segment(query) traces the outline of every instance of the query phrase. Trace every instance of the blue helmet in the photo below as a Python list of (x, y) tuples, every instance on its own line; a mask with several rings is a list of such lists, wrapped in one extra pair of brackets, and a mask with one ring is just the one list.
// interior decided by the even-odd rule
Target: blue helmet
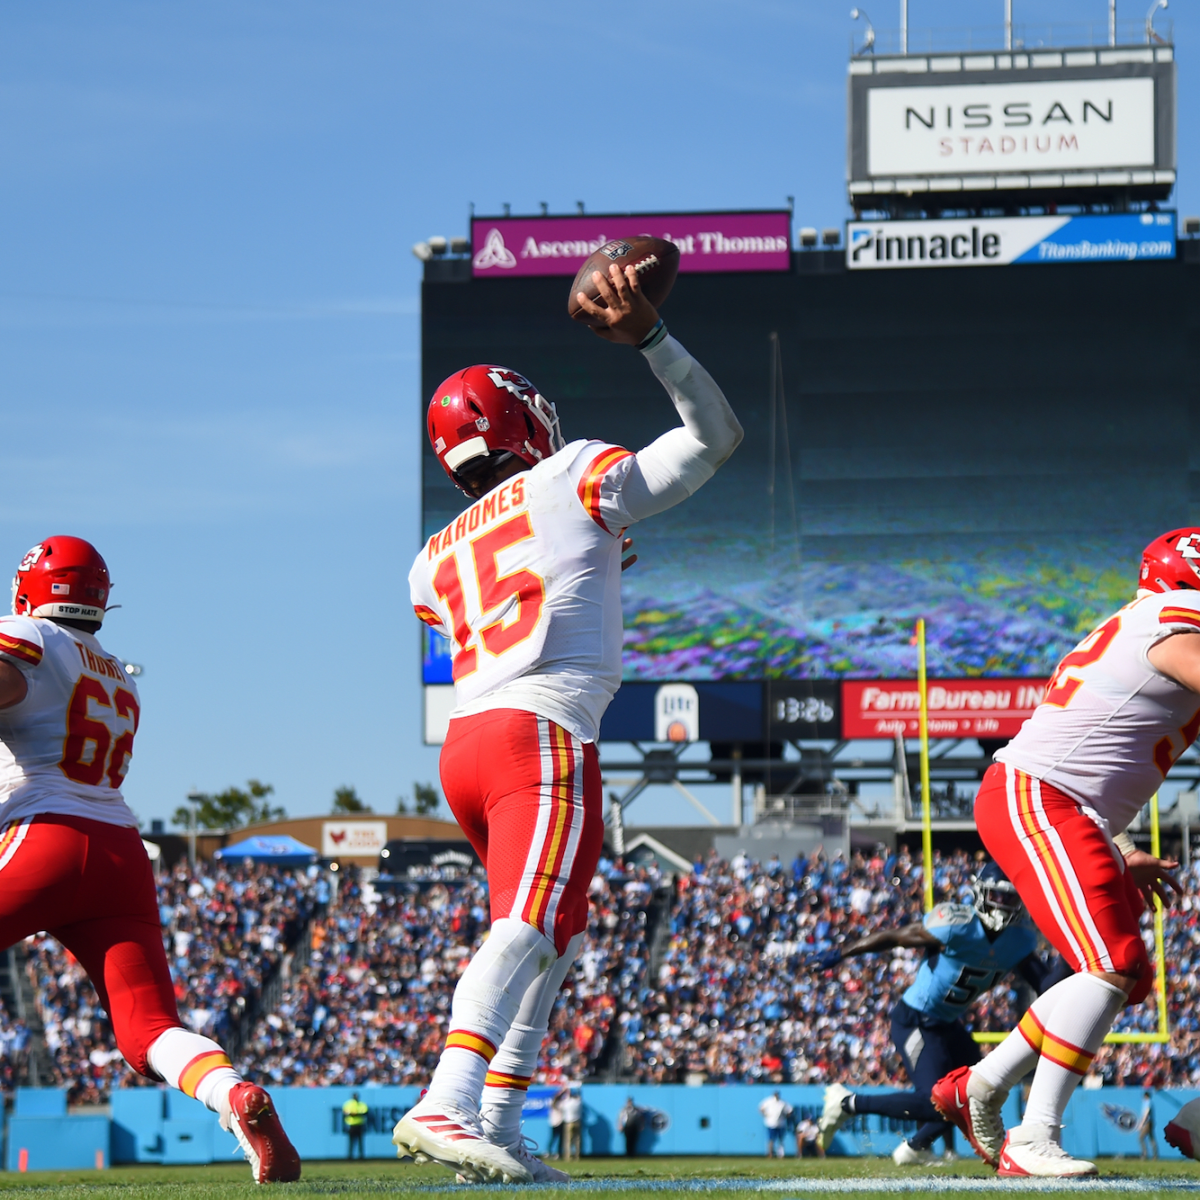
[(984, 926), (994, 931), (1000, 931), (1019, 918), (1023, 910), (1023, 905), (1015, 887), (995, 862), (987, 862), (972, 880), (972, 891), (975, 910)]

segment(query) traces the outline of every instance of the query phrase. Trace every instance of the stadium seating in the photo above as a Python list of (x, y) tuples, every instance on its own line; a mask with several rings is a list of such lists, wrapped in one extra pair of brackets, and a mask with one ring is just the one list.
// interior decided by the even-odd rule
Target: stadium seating
[[(315, 873), (203, 864), (193, 875), (183, 863), (158, 881), (159, 904), (165, 944), (182, 1020), (192, 1029), (220, 1039), (226, 1037), (293, 941), (329, 888)], [(102, 1103), (113, 1086), (135, 1086), (144, 1082), (123, 1063), (106, 1017), (79, 963), (51, 936), (40, 933), (26, 942), (27, 969), (58, 1084), (68, 1087), (71, 1104)]]
[(19, 1082), (26, 1059), (30, 1036), (25, 1024), (11, 1015), (4, 1004), (0, 1002), (0, 1088), (10, 1094)]
[[(709, 857), (667, 889), (652, 871), (604, 864), (591, 886), (592, 906), (585, 942), (556, 1009), (536, 1078), (544, 1082), (597, 1077), (648, 1082), (794, 1082), (904, 1085), (902, 1071), (891, 1046), (887, 1016), (918, 964), (913, 950), (855, 959), (826, 974), (803, 969), (805, 956), (871, 931), (920, 919), (924, 886), (919, 861), (904, 848), (898, 854), (758, 863)], [(164, 936), (184, 1022), (221, 1039), (237, 1028), (249, 1033), (238, 1055), (249, 1076), (268, 1084), (420, 1083), (426, 1081), (440, 1049), (454, 983), (488, 928), (486, 888), (478, 879), (428, 881), (382, 893), (344, 872), (335, 901), (323, 873), (203, 866), (193, 875), (181, 865), (159, 883)], [(41, 934), (28, 942), (27, 968), (59, 1082), (69, 1087), (72, 1103), (101, 1103), (112, 1089), (144, 1083), (124, 1065), (83, 971), (52, 938)], [(1187, 897), (1166, 919), (1172, 1038), (1168, 1045), (1107, 1046), (1094, 1068), (1106, 1082), (1137, 1086), (1200, 1085), (1200, 904)], [(311, 918), (311, 957), (291, 964), (290, 979), (273, 1008), (243, 1028), (242, 1017), (288, 949), (299, 944)], [(938, 899), (967, 899), (974, 862), (962, 852), (934, 861)], [(1015, 1023), (1019, 995), (1003, 983), (976, 1008), (976, 1028), (1006, 1032)], [(0, 1067), (6, 1087), (17, 1081), (29, 1034), (0, 1008)], [(1121, 1015), (1120, 1029), (1154, 1029), (1157, 1014), (1150, 1003)], [(1200, 866), (1185, 880), (1190, 892), (1200, 887)]]
[[(381, 894), (368, 887), (314, 929), (312, 964), (287, 989), (279, 1006), (259, 1023), (247, 1048), (251, 1075), (262, 1082), (294, 1085), (426, 1082), (438, 1057), (455, 982), (484, 935), (488, 926), (486, 890), (478, 879), (470, 879)], [(551, 1082), (590, 1075), (604, 1049), (616, 1006), (636, 1004), (647, 963), (642, 929), (653, 886), (644, 871), (615, 883), (598, 874), (590, 889), (593, 902), (585, 945), (557, 1004), (537, 1077)]]

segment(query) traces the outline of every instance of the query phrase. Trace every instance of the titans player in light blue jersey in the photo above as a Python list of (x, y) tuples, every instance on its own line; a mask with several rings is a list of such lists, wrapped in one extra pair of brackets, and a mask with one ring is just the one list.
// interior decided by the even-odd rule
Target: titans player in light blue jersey
[(894, 930), (884, 930), (812, 958), (808, 965), (818, 970), (830, 969), (846, 958), (904, 947), (927, 951), (914, 981), (891, 1011), (891, 1036), (913, 1086), (912, 1092), (877, 1095), (856, 1093), (838, 1083), (827, 1088), (819, 1126), (821, 1147), (827, 1148), (841, 1122), (861, 1112), (923, 1122), (916, 1134), (899, 1146), (892, 1157), (903, 1166), (932, 1161), (931, 1145), (940, 1136), (952, 1137), (953, 1126), (942, 1118), (930, 1100), (930, 1089), (947, 1071), (979, 1061), (979, 1049), (961, 1019), (972, 1004), (1014, 969), (1040, 993), (1050, 972), (1035, 952), (1039, 936), (1025, 913), (1014, 886), (994, 863), (985, 864), (973, 881), (973, 905), (945, 903), (934, 908), (922, 921)]

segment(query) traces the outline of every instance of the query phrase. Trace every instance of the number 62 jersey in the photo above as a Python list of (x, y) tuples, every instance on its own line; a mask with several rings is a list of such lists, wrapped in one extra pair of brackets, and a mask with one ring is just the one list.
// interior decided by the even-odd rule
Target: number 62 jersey
[(28, 684), (27, 694), (20, 703), (0, 710), (0, 826), (44, 812), (83, 817), (123, 826), (136, 826), (137, 820), (123, 800), (121, 787), (132, 752), (140, 711), (136, 687), (117, 660), (105, 652), (93, 635), (59, 625), (48, 619), (15, 616), (0, 618), (0, 659), (22, 671)]
[(596, 741), (601, 716), (621, 682), (622, 615), (620, 598), (621, 534), (634, 520), (623, 501), (620, 490), (635, 457), (629, 451), (597, 441), (576, 441), (493, 489), (427, 542), (408, 576), (417, 616), (453, 641), (452, 672), (456, 690), (455, 718), (502, 707), (530, 711), (556, 722), (584, 742)]

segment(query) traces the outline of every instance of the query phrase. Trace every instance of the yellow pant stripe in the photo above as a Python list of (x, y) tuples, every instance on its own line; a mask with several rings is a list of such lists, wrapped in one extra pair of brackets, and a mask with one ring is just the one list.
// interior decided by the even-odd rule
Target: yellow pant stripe
[(1046, 1033), (1043, 1039), (1041, 1054), (1057, 1064), (1079, 1075), (1085, 1075), (1095, 1055)]
[(517, 1076), (500, 1072), (488, 1071), (485, 1078), (485, 1086), (504, 1088), (524, 1091), (528, 1089), (532, 1077)]
[(446, 1049), (457, 1048), (467, 1050), (480, 1055), (489, 1063), (498, 1050), (490, 1041), (481, 1036), (465, 1030), (454, 1030), (447, 1036)]
[(180, 1076), (179, 1089), (194, 1099), (201, 1083), (213, 1070), (231, 1067), (231, 1061), (223, 1051), (211, 1051), (197, 1056), (186, 1065)]
[(1018, 1028), (1031, 1047), (1036, 1051), (1041, 1052), (1044, 1036), (1044, 1030), (1032, 1011), (1027, 1011), (1019, 1023)]

